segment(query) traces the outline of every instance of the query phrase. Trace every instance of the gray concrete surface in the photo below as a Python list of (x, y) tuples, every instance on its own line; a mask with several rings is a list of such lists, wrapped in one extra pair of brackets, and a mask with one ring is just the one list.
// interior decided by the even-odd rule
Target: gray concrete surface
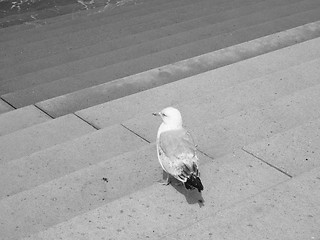
[(206, 240), (209, 239), (241, 239), (245, 240), (264, 239), (281, 239), (285, 240), (294, 239), (319, 239), (320, 233), (319, 225), (320, 221), (319, 189), (320, 169), (316, 168), (304, 174), (272, 188), (251, 198), (245, 200), (228, 209), (221, 211), (190, 226), (188, 226), (171, 235), (160, 239), (174, 240), (183, 239), (192, 239), (197, 238)]
[(1, 99), (0, 100), (0, 114), (7, 112), (14, 109), (14, 108), (9, 105)]
[[(202, 13), (207, 14), (216, 14), (213, 20), (209, 23), (198, 26), (194, 26), (190, 29), (181, 32), (177, 31), (170, 34), (165, 34), (163, 37), (159, 36), (149, 41), (141, 41), (137, 44), (133, 44), (128, 47), (113, 49), (104, 53), (102, 50), (91, 57), (84, 57), (74, 61), (69, 60), (65, 65), (61, 63), (57, 66), (46, 69), (40, 69), (40, 73), (36, 73), (37, 69), (32, 73), (34, 78), (41, 76), (43, 80), (50, 81), (61, 78), (107, 66), (113, 64), (151, 54), (160, 51), (214, 36), (238, 29), (244, 26), (248, 26), (266, 21), (262, 16), (270, 19), (274, 18), (270, 12), (272, 9), (276, 12), (286, 13), (292, 11), (285, 3), (280, 2), (280, 6), (285, 4), (285, 10), (276, 8), (275, 3), (269, 3), (257, 8), (252, 12), (258, 14), (259, 18), (254, 13), (251, 17), (249, 7), (243, 7), (244, 13), (239, 13), (234, 16), (228, 12), (219, 14), (220, 8), (212, 10), (211, 3), (207, 6), (198, 6), (199, 9), (193, 9), (189, 11), (198, 14), (195, 16), (202, 16)], [(6, 69), (1, 71), (2, 78), (12, 81), (20, 81), (19, 77), (16, 79), (9, 79), (10, 78), (24, 74), (24, 66), (16, 65), (14, 70), (10, 71)], [(76, 48), (75, 41), (79, 41), (87, 44), (88, 41), (82, 40), (79, 36), (74, 39), (67, 39), (74, 46), (71, 48)], [(117, 28), (112, 28), (112, 30), (105, 30), (106, 34), (113, 36), (112, 31), (119, 32)], [(155, 22), (148, 22), (148, 24), (154, 28), (158, 28), (159, 21)], [(162, 16), (161, 21), (168, 21), (167, 16)], [(193, 14), (182, 13), (190, 19)], [(98, 34), (84, 34), (92, 38)], [(229, 13), (235, 21), (229, 21)], [(37, 51), (30, 51), (37, 57)], [(176, 14), (175, 17), (181, 21), (180, 16)], [(223, 7), (233, 8), (232, 4)], [(58, 45), (65, 48), (65, 44)], [(40, 47), (38, 51), (46, 49)], [(144, 28), (139, 25), (139, 30)], [(257, 13), (260, 8), (261, 13)], [(178, 21), (173, 19), (172, 22)], [(28, 76), (32, 76), (30, 73)]]
[[(0, 191), (0, 199), (25, 191), (42, 184), (57, 179), (74, 172), (102, 162), (106, 162), (115, 157), (140, 148), (149, 144), (120, 125), (114, 125), (114, 126), (82, 136), (71, 141), (63, 142), (59, 144), (24, 157), (1, 164), (0, 175), (1, 182), (5, 184)], [(122, 156), (117, 161), (124, 161)], [(134, 153), (125, 156), (135, 156)], [(122, 164), (124, 168), (127, 164)], [(111, 174), (116, 174), (116, 172)]]
[(32, 105), (31, 106), (27, 106), (23, 108), (17, 109), (0, 115), (0, 136), (34, 125), (53, 119), (36, 107)]
[[(102, 104), (76, 112), (79, 116), (92, 124), (101, 128), (109, 126), (118, 122), (122, 122), (132, 118), (158, 111), (167, 106), (190, 100), (202, 96), (205, 91), (208, 94), (214, 91), (221, 91), (222, 89), (278, 71), (315, 59), (319, 58), (320, 50), (320, 38), (308, 41), (269, 53), (245, 60), (217, 69), (199, 74), (193, 77), (186, 78), (168, 85), (165, 85), (116, 100)], [(164, 71), (169, 77), (173, 75), (185, 66), (184, 61), (181, 64), (172, 66), (172, 70), (168, 71)], [(202, 57), (197, 61), (204, 62), (216, 61), (211, 59), (211, 55)], [(222, 54), (227, 56), (232, 55), (229, 51), (222, 51)], [(259, 47), (266, 39), (262, 39), (262, 42), (258, 42), (254, 47)], [(162, 71), (151, 74), (156, 76), (161, 75)], [(253, 46), (250, 42), (246, 49)], [(141, 79), (141, 75), (137, 75), (137, 79)], [(193, 61), (187, 66), (192, 65)], [(307, 49), (313, 49), (311, 52)]]
[(63, 117), (39, 124), (28, 127), (16, 132), (11, 133), (0, 137), (0, 155), (1, 163), (3, 163), (22, 157), (49, 147), (72, 139), (88, 133), (96, 131), (96, 129), (92, 127), (75, 116), (70, 114)]
[[(125, 17), (122, 15), (118, 16), (118, 21), (115, 21), (116, 17), (112, 17), (111, 24), (108, 24), (110, 18), (106, 18), (106, 22), (100, 22), (101, 27), (96, 21), (91, 22), (91, 27), (86, 27), (87, 24), (79, 25), (82, 30), (72, 33), (73, 24), (64, 28), (60, 28), (50, 31), (51, 37), (38, 41), (37, 34), (35, 39), (28, 44), (19, 46), (17, 43), (9, 41), (3, 42), (2, 45), (8, 49), (0, 54), (1, 57), (6, 57), (7, 50), (12, 55), (19, 55), (19, 52), (30, 53), (35, 50), (40, 57), (46, 55), (41, 55), (41, 52), (48, 53), (52, 52), (54, 48), (51, 47), (58, 47), (59, 43), (64, 42), (68, 39), (68, 32), (71, 32), (70, 38), (74, 40), (69, 47), (76, 47), (85, 46), (89, 43), (93, 44), (99, 42), (99, 41), (109, 37), (113, 38), (116, 36), (120, 37), (129, 33), (134, 33), (134, 31), (130, 31), (130, 26), (138, 25), (147, 26), (153, 26), (154, 21), (158, 20), (161, 16), (166, 17), (170, 16), (174, 18), (172, 14), (175, 8), (188, 9), (188, 4), (196, 4), (190, 0), (177, 0), (175, 1), (166, 1), (170, 3), (163, 5), (159, 4), (157, 9), (157, 5), (145, 9), (141, 9), (137, 12), (130, 12), (136, 14), (133, 18), (129, 16)], [(110, 35), (102, 34), (108, 31), (109, 29), (113, 34)], [(201, 0), (200, 2), (208, 3), (208, 0)], [(48, 45), (49, 45), (47, 50), (41, 48)], [(42, 35), (46, 36), (46, 33), (42, 32), (38, 35)], [(123, 32), (118, 29), (125, 28)], [(42, 47), (38, 50), (36, 50), (38, 46)], [(152, 11), (152, 7), (156, 9), (155, 11)], [(29, 34), (33, 36), (32, 30)], [(64, 51), (63, 50), (60, 45), (60, 51)], [(141, 15), (141, 10), (145, 12)], [(116, 22), (113, 25), (112, 22)], [(219, 2), (220, 0), (215, 0)]]
[[(158, 163), (155, 151), (155, 145), (147, 147), (133, 153), (125, 154), (113, 159), (108, 159), (91, 167), (89, 167), (35, 187), (28, 191), (24, 191), (4, 199), (0, 203), (2, 206), (9, 202), (12, 210), (10, 214), (11, 221), (13, 221), (23, 212), (24, 217), (19, 217), (15, 224), (19, 226), (19, 230), (15, 231), (15, 236), (9, 236), (15, 227), (14, 225), (10, 224), (6, 226), (3, 224), (0, 230), (5, 237), (11, 238), (32, 233), (51, 226), (56, 223), (60, 223), (86, 211), (92, 210), (134, 192), (149, 186), (162, 179), (162, 174), (161, 167)], [(0, 210), (2, 216), (7, 216), (7, 209), (4, 208)], [(201, 154), (204, 163), (210, 160)], [(109, 180), (103, 182), (104, 177)], [(53, 202), (49, 206), (48, 202)], [(24, 204), (20, 205), (21, 200)], [(32, 207), (37, 205), (37, 208)]]
[(244, 149), (254, 155), (284, 171), (293, 176), (298, 176), (315, 168), (319, 168), (320, 166), (318, 151), (319, 145), (319, 121), (312, 121), (286, 132), (282, 134), (276, 135), (264, 140), (264, 141), (247, 146)]
[[(275, 185), (287, 180), (288, 177), (262, 163), (255, 158), (241, 151), (239, 151), (204, 165), (200, 170), (205, 188), (201, 196), (194, 192), (187, 192), (180, 187), (164, 186), (157, 184), (148, 187), (93, 210), (78, 216), (66, 222), (57, 225), (47, 230), (34, 235), (27, 239), (55, 239), (59, 238), (66, 239), (99, 239), (107, 236), (111, 239), (157, 239), (169, 234), (229, 207), (243, 200)], [(204, 200), (203, 206), (200, 208), (198, 200)]]
[[(244, 42), (296, 26), (318, 19), (320, 8), (306, 12), (293, 15), (239, 30), (226, 35), (220, 35), (214, 39), (210, 38), (177, 47), (173, 49), (166, 50), (153, 54), (131, 60), (126, 61), (99, 69), (91, 71), (68, 78), (66, 78), (18, 91), (14, 93), (2, 95), (2, 97), (11, 104), (15, 106), (30, 104), (46, 99), (88, 87), (108, 81), (133, 74), (184, 59), (233, 45), (239, 43)], [(41, 79), (36, 78), (31, 82), (25, 81), (8, 83), (2, 86), (3, 91), (12, 91), (18, 88), (24, 88), (31, 85), (40, 84)]]
[[(228, 104), (220, 106), (218, 100), (208, 103), (209, 108), (202, 108), (202, 101), (196, 102), (192, 105), (186, 104), (185, 108), (189, 111), (181, 111), (185, 116), (185, 124), (193, 134), (196, 140), (200, 150), (204, 151), (212, 157), (219, 157), (233, 150), (268, 137), (274, 134), (285, 131), (309, 121), (320, 118), (320, 113), (318, 105), (320, 98), (319, 92), (320, 90), (320, 84), (303, 90), (298, 91), (270, 102), (261, 103), (261, 105), (250, 107), (250, 105), (245, 107), (241, 106), (239, 99), (250, 98), (250, 95), (244, 95), (232, 103), (232, 94)], [(159, 119), (155, 119), (151, 114), (124, 122), (123, 125), (149, 141), (154, 142), (159, 123)], [(216, 104), (221, 107), (222, 117), (217, 114), (212, 106)], [(237, 113), (228, 114), (228, 109), (234, 106), (236, 106), (234, 110)], [(211, 144), (209, 148), (206, 147), (208, 141)], [(218, 116), (215, 118), (211, 117)]]
[[(150, 185), (162, 175), (155, 158), (154, 147), (148, 151), (144, 150), (130, 154), (125, 154), (113, 159), (101, 158), (102, 162), (98, 164), (53, 180), (35, 187), (27, 191), (22, 191), (0, 201), (0, 222), (2, 223), (0, 229), (2, 236), (6, 239), (15, 239), (47, 228), (53, 225), (67, 220), (86, 211), (92, 210), (98, 207), (130, 193)], [(92, 161), (96, 161), (92, 156), (88, 156)], [(102, 180), (104, 177), (108, 179), (108, 182)], [(113, 144), (113, 148), (120, 148)], [(91, 147), (90, 152), (95, 150)], [(141, 146), (141, 143), (135, 146)], [(131, 150), (134, 148), (132, 144)], [(66, 158), (71, 157), (67, 155)]]
[[(159, 69), (153, 69), (139, 74), (133, 75), (120, 79), (63, 95), (36, 103), (37, 106), (52, 116), (57, 117), (119, 98), (154, 87), (175, 81), (209, 70), (213, 69), (238, 61), (261, 54), (267, 51), (271, 51), (281, 47), (295, 43), (294, 46), (297, 46), (297, 42), (303, 41), (318, 35), (320, 36), (320, 25), (316, 22), (283, 32), (265, 37), (210, 53), (199, 56), (162, 67)], [(310, 54), (311, 60), (317, 53), (316, 47), (310, 46), (314, 49)], [(191, 89), (195, 86), (191, 83), (183, 87), (185, 92), (187, 86)], [(153, 94), (159, 95), (158, 89)], [(196, 84), (200, 86), (197, 75), (197, 80)], [(154, 103), (154, 95), (152, 95), (152, 100)], [(303, 59), (299, 56), (299, 61)], [(193, 91), (189, 95), (191, 98)], [(308, 59), (303, 58), (305, 62)], [(173, 87), (171, 84), (169, 88)]]
[[(118, 57), (122, 60), (127, 60), (162, 50), (166, 48), (170, 48), (170, 42), (176, 46), (184, 43), (180, 41), (189, 42), (193, 40), (183, 35), (177, 39), (168, 37), (169, 44), (166, 42), (153, 46), (152, 42), (150, 43), (153, 47), (141, 45), (139, 49), (136, 49), (137, 47), (122, 50), (126, 52), (125, 56), (120, 50), (115, 52), (110, 53), (107, 57), (103, 55), (96, 56), (95, 58), (90, 58), (86, 61), (83, 59), (76, 62), (44, 70), (37, 73), (28, 74), (16, 79), (6, 79), (4, 76), (2, 90), (11, 91), (27, 87), (27, 82), (31, 83), (36, 79), (42, 83), (73, 75), (80, 72), (87, 71), (110, 64), (119, 62)], [(219, 32), (229, 32), (233, 30), (238, 29), (244, 26), (250, 26), (253, 24), (257, 24), (267, 20), (277, 18), (272, 14), (276, 14), (277, 17), (286, 16), (290, 12), (293, 14), (300, 11), (300, 12), (318, 5), (318, 3), (313, 1), (303, 3), (299, 2), (288, 6), (282, 12), (281, 9), (275, 10), (277, 12), (269, 12), (266, 10), (265, 15), (252, 16), (248, 19), (239, 19), (240, 23), (236, 24), (231, 22), (225, 26), (213, 25), (215, 31), (208, 31), (213, 35), (219, 35)], [(36, 58), (40, 58), (38, 50), (48, 49), (48, 47), (41, 48), (37, 44), (36, 49), (29, 49)], [(207, 38), (211, 35), (205, 34), (204, 29), (195, 29), (203, 33), (200, 34), (192, 35), (194, 39), (197, 35), (199, 39)], [(77, 41), (88, 44), (88, 40), (84, 40), (80, 37), (76, 37)], [(95, 41), (101, 34), (94, 34), (82, 35), (85, 36), (94, 36)], [(65, 52), (66, 46), (65, 40), (60, 44)], [(10, 84), (19, 86), (19, 88), (9, 88)], [(75, 41), (70, 41), (72, 44), (71, 48), (75, 48)], [(153, 24), (148, 22), (154, 28), (156, 27), (154, 22)], [(15, 71), (15, 72), (19, 72), (19, 65)], [(56, 51), (50, 50), (50, 54), (52, 54)], [(28, 53), (24, 53), (23, 56), (28, 56)], [(278, 22), (278, 27), (282, 26)], [(101, 36), (102, 40), (106, 37)], [(8, 81), (7, 86), (4, 82)], [(21, 51), (19, 51), (19, 55), (21, 55)], [(87, 64), (89, 60), (91, 64)], [(110, 35), (109, 31), (106, 32)], [(281, 1), (279, 4), (283, 4)], [(299, 5), (303, 5), (300, 8)], [(179, 33), (177, 37), (181, 35)], [(48, 43), (46, 44), (50, 45), (52, 44)], [(226, 15), (230, 17), (229, 14)]]
[[(182, 20), (180, 16), (178, 21), (176, 23), (159, 27), (160, 21), (157, 21), (155, 27), (158, 25), (156, 29), (147, 30), (141, 26), (137, 26), (141, 33), (132, 34), (111, 40), (105, 39), (96, 44), (87, 46), (80, 48), (73, 49), (45, 57), (39, 59), (39, 55), (35, 60), (24, 62), (17, 64), (15, 58), (10, 55), (6, 57), (6, 59), (2, 61), (0, 73), (5, 78), (11, 78), (31, 72), (38, 71), (42, 69), (63, 64), (68, 62), (75, 61), (97, 55), (102, 55), (102, 53), (110, 52), (119, 49), (139, 44), (145, 42), (155, 40), (160, 38), (164, 38), (163, 41), (167, 39), (168, 36), (192, 30), (196, 28), (202, 28), (222, 21), (226, 19), (236, 18), (253, 12), (259, 9), (270, 8), (270, 3), (263, 1), (253, 5), (250, 0), (248, 1), (243, 1), (231, 2), (215, 8), (201, 8), (196, 11), (193, 8)], [(118, 27), (115, 27), (105, 33), (108, 36), (112, 35), (111, 30), (115, 31)], [(75, 41), (69, 38), (68, 41), (74, 42)], [(36, 56), (38, 55), (34, 52), (31, 52)], [(129, 29), (132, 31), (133, 26)], [(60, 47), (64, 47), (61, 43)], [(280, 5), (285, 3), (280, 2)], [(168, 19), (165, 20), (168, 24)]]
[[(116, 84), (136, 83), (139, 79), (169, 79), (174, 75), (178, 81), (136, 94), (58, 118), (15, 130), (0, 137), (0, 182), (4, 183), (0, 191), (0, 233), (3, 240), (40, 239), (168, 239), (193, 239), (198, 235), (204, 239), (291, 239), (296, 236), (302, 239), (317, 239), (319, 235), (319, 174), (318, 151), (320, 114), (319, 105), (320, 99), (319, 68), (320, 38), (309, 40), (319, 36), (319, 22), (308, 24), (319, 19), (319, 1), (313, 0), (284, 0), (276, 4), (292, 3), (252, 19), (241, 17), (250, 21), (272, 19), (250, 27), (246, 27), (202, 40), (143, 56), (128, 51), (128, 58), (110, 60), (108, 66), (64, 79), (47, 82), (50, 78), (32, 79), (0, 86), (1, 91), (25, 89), (12, 95), (13, 102), (28, 104), (26, 99), (57, 97), (72, 92), (95, 86), (117, 78)], [(99, 31), (114, 26), (134, 27), (141, 33), (155, 24), (164, 12), (169, 19), (160, 22), (168, 25), (173, 20), (183, 21), (200, 13), (191, 7), (199, 4), (188, 0), (188, 7), (179, 4), (185, 1), (158, 1), (154, 8), (151, 0), (148, 5), (127, 7), (129, 18), (124, 20), (126, 10), (115, 13), (111, 24), (104, 28), (103, 24), (112, 15), (100, 14), (77, 21), (54, 23), (32, 30), (24, 30), (20, 33), (9, 32), (8, 36), (27, 36), (8, 44), (27, 43), (11, 52), (20, 55), (19, 50), (33, 46), (27, 42), (40, 36), (34, 46), (44, 47), (51, 42), (53, 47), (36, 53), (50, 51), (56, 47), (68, 47), (68, 36), (52, 36), (58, 33), (63, 35), (74, 26), (69, 41), (82, 33), (94, 35), (79, 37), (79, 47), (97, 43), (103, 38)], [(168, 186), (158, 185), (162, 173), (156, 157), (154, 141), (160, 120), (150, 114), (170, 104), (181, 109), (185, 124), (194, 136), (199, 148), (201, 178), (205, 188), (201, 195), (196, 191), (188, 191), (174, 183)], [(5, 124), (14, 119), (23, 118), (23, 113), (17, 117), (16, 113), (24, 111), (27, 118), (39, 105), (0, 114), (0, 119), (10, 115)], [(112, 30), (118, 36), (128, 36), (131, 31)], [(261, 8), (263, 1), (244, 0), (240, 3), (257, 3)], [(238, 8), (230, 11), (230, 17), (240, 14)], [(225, 6), (225, 1), (217, 0), (220, 7)], [(180, 33), (174, 37), (193, 37)], [(229, 27), (234, 30), (233, 26), (221, 24), (219, 28)], [(8, 43), (9, 37), (4, 39), (2, 48)], [(206, 33), (195, 29), (198, 35)], [(239, 26), (244, 23), (237, 17)], [(176, 9), (165, 9), (174, 5)]]

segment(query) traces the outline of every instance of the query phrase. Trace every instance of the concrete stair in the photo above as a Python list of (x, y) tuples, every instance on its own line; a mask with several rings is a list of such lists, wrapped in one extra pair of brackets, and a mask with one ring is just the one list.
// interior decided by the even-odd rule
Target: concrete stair
[(14, 109), (14, 108), (1, 99), (0, 100), (0, 112), (1, 114)]
[[(243, 1), (241, 2), (232, 2), (227, 5), (222, 5), (220, 8), (212, 9), (201, 8), (197, 11), (190, 11), (179, 17), (180, 22), (182, 17), (184, 21), (173, 24), (170, 24), (173, 20), (159, 18), (157, 22), (158, 28), (156, 29), (147, 30), (145, 25), (142, 29), (141, 24), (130, 26), (130, 28), (126, 27), (130, 32), (126, 33), (127, 35), (120, 39), (117, 38), (113, 40), (107, 38), (116, 38), (115, 34), (120, 34), (114, 30), (122, 27), (122, 31), (124, 34), (124, 27), (111, 24), (109, 28), (100, 31), (104, 39), (96, 44), (89, 45), (88, 41), (91, 40), (84, 41), (86, 45), (85, 47), (76, 48), (74, 45), (75, 41), (79, 41), (79, 36), (82, 36), (83, 32), (76, 32), (77, 35), (68, 36), (68, 40), (72, 39), (73, 49), (67, 52), (63, 51), (54, 55), (46, 56), (39, 59), (39, 54), (43, 55), (40, 51), (46, 50), (42, 48), (36, 48), (32, 49), (32, 54), (38, 58), (30, 62), (30, 58), (35, 58), (28, 54), (28, 62), (20, 63), (18, 71), (13, 71), (8, 67), (16, 61), (13, 57), (6, 59), (7, 64), (2, 64), (2, 68), (6, 66), (2, 74), (6, 73), (6, 77), (13, 77), (25, 74), (29, 72), (33, 72), (46, 67), (50, 67), (63, 64), (63, 61), (68, 62), (75, 61), (84, 58), (102, 54), (103, 53), (138, 44), (145, 41), (149, 41), (183, 32), (201, 27), (209, 26), (213, 23), (227, 19), (231, 16), (235, 18), (267, 7), (272, 7), (264, 1), (250, 6), (250, 1)], [(134, 34), (128, 34), (133, 31), (134, 27), (141, 31)], [(54, 45), (53, 39), (50, 39), (50, 46)], [(218, 12), (224, 10), (223, 14)], [(234, 8), (236, 4), (239, 8)]]
[(30, 105), (13, 111), (9, 111), (8, 113), (0, 115), (0, 136), (5, 135), (18, 130), (21, 129), (26, 128), (30, 126), (45, 122), (52, 119), (51, 117), (50, 117), (45, 113), (36, 107), (32, 105)]
[[(0, 94), (0, 217), (0, 239), (172, 239), (293, 239), (316, 239), (320, 234), (319, 174), (320, 84), (320, 2), (313, 0), (285, 0), (195, 1), (185, 0), (163, 1), (147, 0), (108, 10), (91, 9), (74, 19), (67, 15), (52, 18), (40, 27), (18, 25), (0, 30)], [(150, 114), (169, 105), (177, 107), (183, 115), (185, 125), (195, 138), (199, 151), (201, 178), (205, 186), (204, 192), (188, 191), (177, 185), (162, 186), (157, 183), (162, 177), (162, 170), (156, 158), (155, 139), (160, 120)]]

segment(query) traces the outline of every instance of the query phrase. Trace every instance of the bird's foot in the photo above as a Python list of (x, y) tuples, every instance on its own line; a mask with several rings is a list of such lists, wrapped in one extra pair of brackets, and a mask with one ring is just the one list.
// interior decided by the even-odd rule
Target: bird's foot
[(170, 184), (172, 182), (168, 179), (164, 180), (166, 181), (159, 181), (159, 184), (164, 185), (166, 186)]

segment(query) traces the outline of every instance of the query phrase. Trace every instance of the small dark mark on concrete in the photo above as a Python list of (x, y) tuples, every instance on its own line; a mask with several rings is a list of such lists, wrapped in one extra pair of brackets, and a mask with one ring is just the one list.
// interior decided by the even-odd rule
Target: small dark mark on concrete
[(102, 179), (104, 182), (108, 182), (108, 179), (105, 177), (102, 178)]

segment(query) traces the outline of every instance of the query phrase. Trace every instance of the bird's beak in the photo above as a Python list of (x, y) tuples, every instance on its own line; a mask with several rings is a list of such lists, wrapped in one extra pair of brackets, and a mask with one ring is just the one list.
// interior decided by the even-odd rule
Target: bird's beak
[(160, 113), (155, 112), (151, 114), (154, 116), (160, 116)]

